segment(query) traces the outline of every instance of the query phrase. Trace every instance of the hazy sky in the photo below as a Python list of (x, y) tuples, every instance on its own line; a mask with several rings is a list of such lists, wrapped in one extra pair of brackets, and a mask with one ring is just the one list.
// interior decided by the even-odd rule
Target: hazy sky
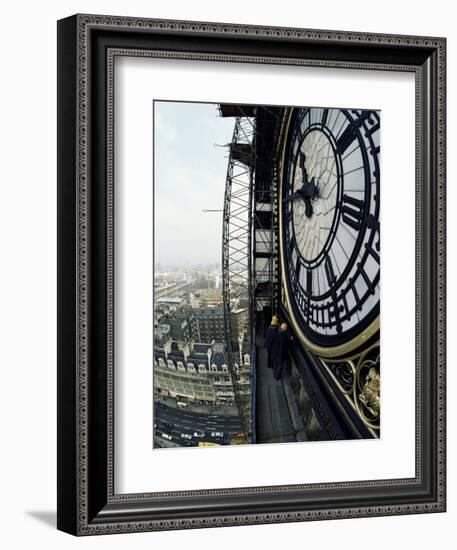
[(230, 143), (235, 119), (219, 117), (216, 104), (161, 102), (154, 102), (154, 199), (155, 263), (165, 265), (184, 265), (220, 263), (222, 251), (222, 213), (203, 213), (202, 209), (222, 209), (228, 158), (228, 149), (214, 146)]

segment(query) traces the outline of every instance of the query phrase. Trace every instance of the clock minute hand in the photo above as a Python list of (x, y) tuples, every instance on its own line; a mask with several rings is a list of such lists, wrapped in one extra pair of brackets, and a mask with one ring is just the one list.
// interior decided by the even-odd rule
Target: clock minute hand
[(305, 216), (310, 219), (313, 213), (313, 209), (310, 198), (307, 195), (304, 200), (305, 204)]

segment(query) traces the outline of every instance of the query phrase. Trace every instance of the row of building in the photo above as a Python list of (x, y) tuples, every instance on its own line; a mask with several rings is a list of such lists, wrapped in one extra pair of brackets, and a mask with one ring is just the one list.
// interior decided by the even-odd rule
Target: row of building
[[(158, 299), (155, 311), (155, 339), (159, 345), (164, 343), (163, 338), (184, 342), (191, 341), (208, 343), (225, 341), (224, 310), (222, 306), (192, 307), (185, 305), (185, 300), (181, 298), (173, 298), (171, 299)], [(247, 322), (247, 310), (240, 308), (231, 312), (232, 334), (241, 334)]]
[[(229, 370), (225, 343), (224, 308), (216, 302), (211, 305), (209, 291), (178, 297), (163, 297), (155, 299), (154, 318), (154, 385), (159, 394), (174, 397), (178, 399), (211, 403), (233, 403), (235, 396), (234, 382), (237, 386), (237, 398), (250, 396), (250, 354), (246, 342), (247, 309), (241, 308), (234, 309), (231, 313), (232, 334), (237, 335), (237, 340), (232, 346), (237, 358), (233, 366), (233, 372)], [(203, 294), (207, 301), (206, 307), (191, 306), (192, 299), (200, 299)]]
[[(235, 396), (232, 376), (229, 370), (223, 343), (195, 343), (191, 341), (184, 343), (174, 341), (170, 339), (162, 345), (156, 345), (154, 352), (154, 385), (160, 394), (190, 401), (198, 401), (208, 403), (232, 403)], [(240, 396), (250, 396), (250, 357), (248, 353), (242, 357), (242, 363), (235, 363), (234, 370), (235, 381), (238, 385), (238, 392)]]

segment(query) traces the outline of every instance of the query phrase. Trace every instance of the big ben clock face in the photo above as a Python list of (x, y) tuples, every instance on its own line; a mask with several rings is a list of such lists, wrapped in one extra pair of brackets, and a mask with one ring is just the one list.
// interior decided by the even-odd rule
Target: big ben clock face
[(299, 108), (289, 110), (283, 155), (280, 188), (281, 249), (284, 280), (291, 312), (308, 341), (324, 348), (338, 346), (356, 340), (379, 317), (380, 245), (380, 168), (379, 164), (380, 142), (380, 116), (376, 111), (317, 108)]

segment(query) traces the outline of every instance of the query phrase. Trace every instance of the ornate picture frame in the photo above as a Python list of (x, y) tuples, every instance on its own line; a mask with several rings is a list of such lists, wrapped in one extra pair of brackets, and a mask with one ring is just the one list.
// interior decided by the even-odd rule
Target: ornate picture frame
[[(80, 14), (58, 21), (58, 529), (76, 535), (83, 535), (346, 518), (446, 511), (445, 452), (445, 308), (446, 42), (444, 38), (269, 27)], [(409, 478), (250, 487), (152, 493), (117, 494), (114, 487), (113, 416), (114, 375), (113, 370), (114, 323), (113, 306), (114, 261), (113, 256), (113, 146), (114, 58), (122, 55), (190, 60), (211, 60), (226, 63), (234, 62), (410, 72), (415, 74), (416, 160), (416, 422), (415, 477)]]

